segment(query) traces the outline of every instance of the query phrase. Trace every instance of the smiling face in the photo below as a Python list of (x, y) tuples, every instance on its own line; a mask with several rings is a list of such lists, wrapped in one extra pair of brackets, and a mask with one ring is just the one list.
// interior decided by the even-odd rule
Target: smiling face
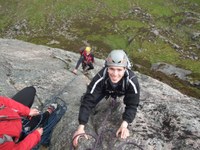
[(124, 75), (125, 71), (125, 67), (121, 67), (111, 66), (109, 67), (108, 68), (108, 74), (110, 79), (113, 83), (117, 83), (121, 80)]

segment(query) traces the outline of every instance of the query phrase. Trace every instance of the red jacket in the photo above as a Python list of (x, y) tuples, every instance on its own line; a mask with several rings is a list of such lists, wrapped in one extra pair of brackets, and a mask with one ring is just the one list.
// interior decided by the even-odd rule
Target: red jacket
[(90, 62), (94, 63), (94, 57), (90, 52), (88, 55), (86, 51), (83, 51), (82, 56), (84, 56), (84, 63), (87, 64), (92, 63)]
[[(20, 134), (22, 130), (22, 122), (20, 116), (28, 116), (30, 112), (30, 109), (22, 104), (15, 101), (9, 98), (0, 96), (0, 138), (2, 138), (4, 134), (5, 134), (12, 137), (15, 140), (13, 141), (7, 141), (1, 144), (0, 145), (0, 149), (3, 150), (29, 150), (31, 149), (40, 141), (41, 137), (38, 131), (36, 130), (30, 134), (23, 140), (18, 143), (13, 142), (16, 141), (19, 139)], [(5, 116), (7, 117), (4, 119), (1, 118)]]

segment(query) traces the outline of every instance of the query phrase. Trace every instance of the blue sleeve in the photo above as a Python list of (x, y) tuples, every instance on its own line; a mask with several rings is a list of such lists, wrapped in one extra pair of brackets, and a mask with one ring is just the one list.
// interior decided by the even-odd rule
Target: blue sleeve
[(84, 59), (84, 55), (83, 57), (82, 54), (78, 61), (76, 65), (75, 69), (78, 69), (80, 65)]

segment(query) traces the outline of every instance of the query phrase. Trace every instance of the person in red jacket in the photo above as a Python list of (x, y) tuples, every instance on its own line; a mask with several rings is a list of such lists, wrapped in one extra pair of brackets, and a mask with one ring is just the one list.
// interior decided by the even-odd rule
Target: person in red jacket
[[(41, 139), (41, 135), (43, 134), (43, 128), (38, 127), (38, 128), (34, 130), (22, 138), (20, 137), (22, 132), (22, 117), (29, 117), (36, 118), (31, 120), (29, 124), (34, 124), (36, 123), (38, 119), (37, 119), (40, 112), (37, 109), (33, 108), (28, 108), (32, 106), (36, 91), (34, 87), (26, 87), (15, 95), (12, 99), (4, 96), (0, 96), (0, 149), (3, 150), (21, 150), (21, 149), (25, 150), (29, 150), (31, 149), (38, 144)], [(49, 107), (47, 110), (46, 114), (49, 114), (54, 110)], [(48, 115), (44, 118), (44, 119), (48, 117)]]
[(77, 63), (75, 68), (72, 72), (75, 74), (77, 74), (77, 71), (81, 63), (82, 63), (82, 66), (84, 73), (87, 73), (88, 70), (94, 69), (93, 62), (94, 64), (94, 56), (91, 52), (91, 47), (84, 47), (80, 49), (80, 53), (81, 55)]

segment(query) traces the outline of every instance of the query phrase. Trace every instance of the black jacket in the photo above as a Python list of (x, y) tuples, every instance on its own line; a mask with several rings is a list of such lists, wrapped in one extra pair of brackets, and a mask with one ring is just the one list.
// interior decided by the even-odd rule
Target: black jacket
[(129, 123), (131, 123), (135, 117), (139, 103), (139, 99), (140, 93), (139, 84), (136, 76), (133, 71), (127, 69), (124, 76), (119, 82), (116, 87), (112, 85), (109, 79), (107, 71), (107, 68), (103, 68), (93, 79), (87, 89), (87, 91), (83, 98), (80, 108), (79, 115), (79, 124), (86, 124), (88, 121), (91, 110), (93, 109), (104, 96), (108, 96), (110, 95), (113, 97), (119, 96), (123, 96), (124, 94), (124, 98), (125, 110), (123, 114), (122, 118)]

